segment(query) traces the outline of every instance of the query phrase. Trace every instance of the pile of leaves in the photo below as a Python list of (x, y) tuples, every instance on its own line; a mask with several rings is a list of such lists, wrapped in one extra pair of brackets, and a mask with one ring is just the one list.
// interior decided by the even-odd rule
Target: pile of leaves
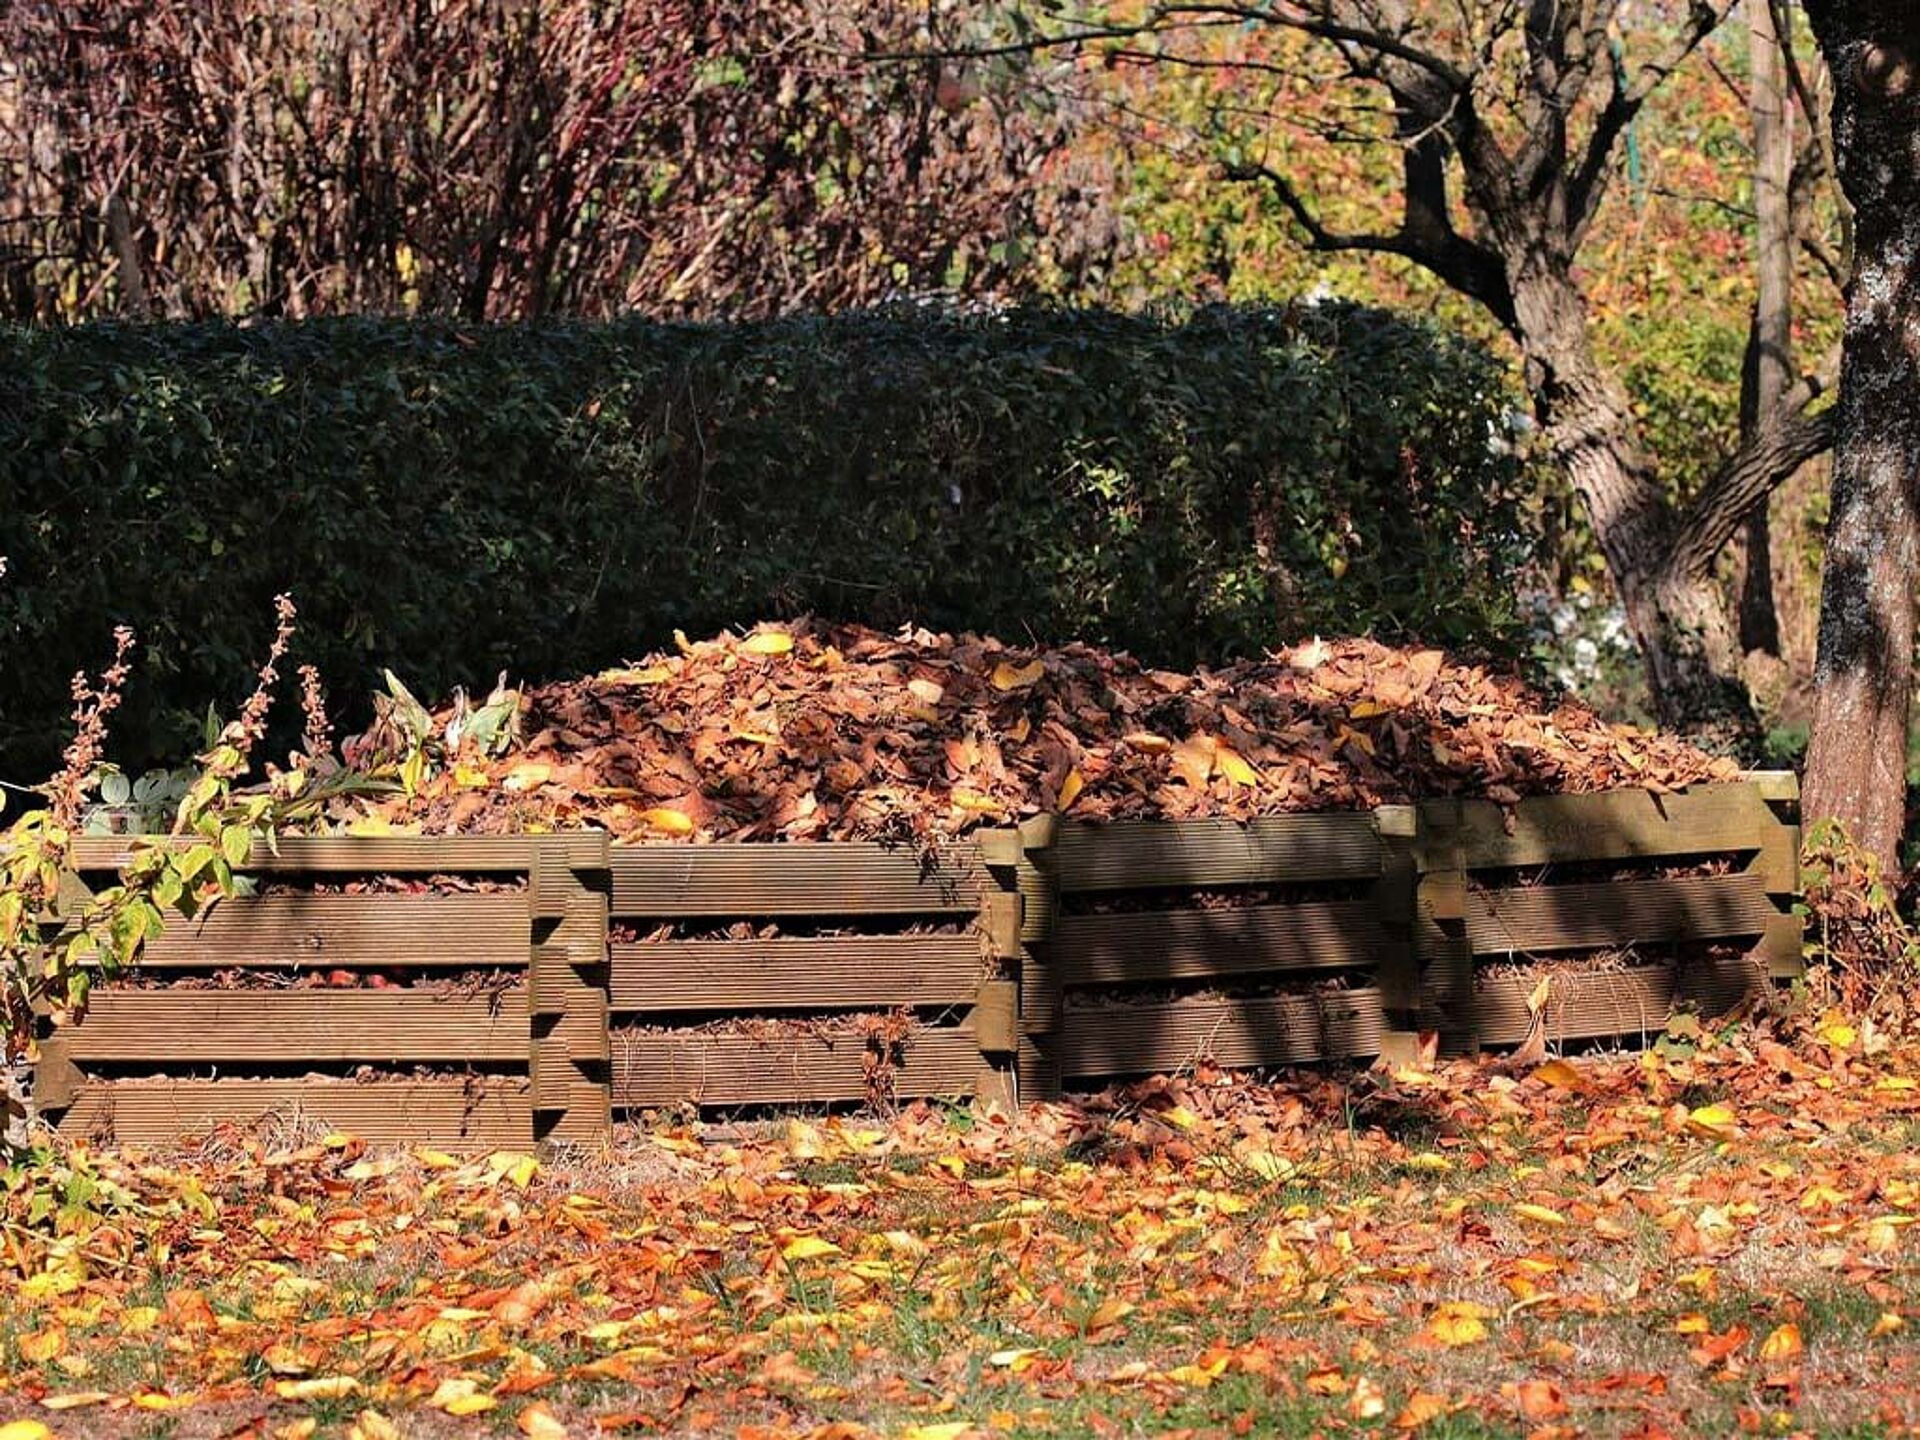
[[(1175, 674), (1087, 644), (1024, 650), (987, 638), (804, 623), (696, 643), (579, 681), (546, 685), (523, 693), (519, 744), (498, 754), (452, 754), (436, 769), (413, 764), (408, 793), (379, 801), (358, 825), (486, 834), (594, 824), (622, 839), (936, 840), (1046, 812), (1088, 820), (1219, 818), (1362, 808), (1435, 796), (1479, 796), (1510, 805), (1528, 794), (1638, 786), (1657, 790), (1734, 777), (1736, 766), (1681, 742), (1606, 723), (1575, 701), (1545, 699), (1512, 675), (1450, 660), (1441, 650), (1400, 649), (1367, 640), (1313, 641), (1259, 661)], [(400, 758), (409, 732), (391, 710), (348, 750), (360, 765)]]

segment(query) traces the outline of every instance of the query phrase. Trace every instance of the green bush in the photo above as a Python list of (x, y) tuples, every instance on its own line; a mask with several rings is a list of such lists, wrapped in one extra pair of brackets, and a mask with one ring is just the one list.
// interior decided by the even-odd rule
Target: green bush
[(1479, 351), (1419, 324), (1348, 306), (1288, 310), (1220, 309), (1179, 322), (1051, 310), (963, 316), (907, 310), (714, 328), (633, 323), (488, 328), (382, 321), (0, 331), (0, 646), (0, 774), (31, 775), (57, 752), (70, 673), (101, 658), (116, 620), (137, 627), (145, 658), (116, 728), (126, 764), (179, 754), (209, 697), (243, 693), (272, 594), (291, 589), (303, 612), (300, 646), (342, 695), (361, 696), (388, 664), (423, 690), (575, 673), (670, 639), (793, 612), (1113, 643), (1170, 666), (1248, 652), (1303, 633), (1365, 632), (1476, 644), (1508, 631), (1523, 543), (1518, 469), (1490, 446), (1507, 399), (1497, 366)]

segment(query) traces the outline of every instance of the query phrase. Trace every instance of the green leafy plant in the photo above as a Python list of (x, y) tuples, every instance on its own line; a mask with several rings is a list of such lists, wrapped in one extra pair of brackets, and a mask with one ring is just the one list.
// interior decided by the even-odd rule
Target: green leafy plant
[(186, 917), (241, 891), (245, 880), (238, 874), (257, 844), (272, 848), (281, 829), (320, 813), (333, 798), (364, 787), (366, 782), (310, 753), (288, 770), (273, 770), (262, 787), (237, 788), (265, 731), (280, 663), (292, 638), (297, 613), (289, 596), (276, 598), (277, 630), (255, 686), (237, 718), (220, 728), (187, 775), (168, 780), (166, 789), (182, 786), (165, 837), (138, 844), (115, 883), (93, 890), (84, 884), (75, 864), (73, 839), (86, 828), (87, 802), (108, 776), (100, 764), (110, 716), (118, 709), (131, 669), (134, 635), (124, 626), (116, 632), (115, 658), (96, 682), (83, 672), (72, 681), (73, 733), (61, 770), (40, 792), (45, 804), (18, 814), (0, 836), (0, 1061), (10, 1066), (32, 1056), (40, 1012), (49, 1012), (57, 1025), (83, 1016), (92, 984), (136, 964), (147, 942), (162, 933), (170, 915)]

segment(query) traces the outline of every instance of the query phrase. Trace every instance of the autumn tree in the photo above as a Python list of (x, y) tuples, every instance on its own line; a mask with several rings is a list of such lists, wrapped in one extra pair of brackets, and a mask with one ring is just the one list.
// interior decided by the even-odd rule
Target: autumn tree
[(1891, 865), (1902, 833), (1915, 634), (1913, 576), (1920, 549), (1920, 296), (1915, 292), (1920, 243), (1920, 15), (1907, 0), (1807, 0), (1807, 12), (1836, 81), (1832, 123), (1838, 175), (1854, 212), (1854, 268), (1849, 282), (1834, 480), (1823, 584), (1815, 717), (1806, 778), (1808, 813), (1843, 821), (1854, 840)]
[(1716, 560), (1767, 494), (1831, 443), (1832, 413), (1817, 404), (1829, 381), (1817, 373), (1792, 377), (1703, 487), (1683, 505), (1673, 499), (1623, 381), (1598, 355), (1581, 270), (1582, 250), (1615, 183), (1625, 137), (1655, 92), (1734, 10), (1734, 0), (1696, 1), (1673, 25), (1622, 27), (1622, 0), (1487, 0), (1445, 5), (1418, 0), (1282, 0), (1278, 3), (1167, 3), (1144, 7), (1014, 7), (1000, 39), (950, 48), (975, 60), (1060, 51), (1160, 65), (1223, 65), (1187, 42), (1228, 25), (1282, 30), (1303, 38), (1316, 81), (1348, 100), (1318, 118), (1276, 114), (1275, 123), (1315, 124), (1340, 142), (1389, 150), (1398, 156), (1394, 224), (1350, 229), (1329, 218), (1329, 200), (1272, 148), (1232, 160), (1228, 173), (1270, 186), (1316, 251), (1385, 254), (1413, 262), (1483, 308), (1516, 343), (1548, 456), (1565, 471), (1583, 504), (1642, 653), (1657, 708), (1668, 722), (1748, 721), (1751, 707), (1738, 676), (1742, 649), (1734, 607), (1715, 574)]

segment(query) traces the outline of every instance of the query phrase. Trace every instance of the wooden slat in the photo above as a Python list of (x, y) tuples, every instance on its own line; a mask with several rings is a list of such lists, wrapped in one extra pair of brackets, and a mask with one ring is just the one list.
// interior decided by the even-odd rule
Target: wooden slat
[[(338, 874), (343, 873), (511, 873), (531, 870), (536, 850), (556, 851), (581, 868), (604, 868), (608, 837), (599, 832), (579, 832), (563, 836), (290, 836), (279, 838), (276, 852), (256, 842), (244, 869), (264, 873)], [(139, 848), (154, 843), (181, 845), (194, 843), (190, 838), (109, 836), (79, 838), (74, 847), (75, 868), (86, 870), (119, 870)]]
[(977, 934), (668, 942), (613, 946), (611, 1008), (622, 1012), (896, 1007), (970, 1003), (984, 970), (982, 940)]
[(162, 936), (148, 943), (142, 964), (149, 967), (297, 967), (301, 968), (435, 966), (465, 968), (528, 963), (529, 926), (525, 896), (510, 893), (458, 895), (284, 895), (238, 898), (222, 902), (192, 921), (173, 919)]
[(1158, 1073), (1179, 1069), (1206, 1052), (1227, 1068), (1313, 1063), (1322, 1059), (1377, 1054), (1384, 1027), (1378, 990), (1356, 989), (1319, 994), (1225, 999), (1183, 999), (1160, 1004), (1068, 1010), (1054, 1049), (1061, 1073), (1070, 1078)]
[(1547, 885), (1470, 892), (1466, 898), (1466, 932), (1475, 954), (1537, 953), (1578, 948), (1622, 948), (1634, 944), (1763, 934), (1778, 912), (1768, 900), (1760, 876), (1744, 873), (1724, 876)]
[[(865, 1043), (857, 1036), (843, 1036), (832, 1042), (805, 1036), (768, 1041), (748, 1036), (714, 1035), (676, 1036), (671, 1033), (614, 1032), (612, 1101), (616, 1108), (638, 1108), (690, 1102), (706, 1105), (803, 1104), (862, 1100), (867, 1094), (864, 1072)], [(895, 1088), (900, 1097), (957, 1096), (971, 1093), (981, 1061), (977, 1042), (968, 1026), (918, 1030), (907, 1041)]]
[[(1639, 1041), (1659, 1035), (1678, 1002), (1684, 1001), (1709, 1016), (1724, 1015), (1769, 985), (1761, 966), (1743, 958), (1716, 964), (1689, 964), (1676, 973), (1673, 966), (1647, 966), (1554, 979), (1545, 1012), (1549, 1041), (1618, 1037)], [(1516, 1045), (1526, 1037), (1531, 1021), (1525, 1002), (1536, 981), (1528, 976), (1482, 978), (1476, 987), (1475, 1003), (1480, 1041), (1490, 1045)]]
[(1253, 907), (1234, 910), (1145, 912), (1063, 917), (1056, 922), (1053, 956), (1065, 985), (1098, 985), (1296, 970), (1377, 965), (1396, 952), (1404, 952), (1405, 942), (1389, 935), (1376, 905), (1368, 900)]
[(526, 1062), (529, 1028), (524, 991), (517, 988), (495, 995), (447, 995), (410, 991), (315, 990), (311, 991), (107, 990), (94, 992), (85, 1020), (62, 1031), (67, 1057), (79, 1063), (148, 1061), (158, 1068), (176, 1064), (257, 1061), (328, 1063), (353, 1061), (410, 1063), (431, 1061)]
[(1228, 821), (1122, 822), (1106, 825), (1061, 825), (1052, 849), (1051, 864), (1062, 892), (1100, 891), (1183, 886), (1196, 888), (1373, 878), (1381, 868), (1380, 839), (1371, 812), (1274, 816), (1242, 824)]
[(428, 1145), (444, 1149), (481, 1150), (527, 1146), (532, 1140), (531, 1088), (526, 1078), (450, 1077), (444, 1079), (361, 1082), (300, 1079), (260, 1080), (243, 1079), (93, 1082), (85, 1085), (57, 1127), (62, 1136), (81, 1138), (103, 1135), (120, 1144), (164, 1144), (224, 1122), (248, 1124), (269, 1112), (294, 1109), (303, 1117), (378, 1144)]
[(927, 866), (913, 847), (847, 842), (815, 844), (650, 844), (616, 848), (611, 852), (612, 910), (616, 916), (662, 918), (951, 913), (977, 911), (984, 877), (973, 846), (953, 846), (940, 851)]
[(1471, 801), (1461, 805), (1464, 862), (1468, 869), (1508, 868), (1550, 864), (1759, 850), (1780, 823), (1756, 785), (1736, 783), (1700, 786), (1680, 793), (1659, 794), (1638, 790), (1528, 797), (1511, 811), (1512, 831), (1508, 830), (1509, 813), (1491, 802)]

